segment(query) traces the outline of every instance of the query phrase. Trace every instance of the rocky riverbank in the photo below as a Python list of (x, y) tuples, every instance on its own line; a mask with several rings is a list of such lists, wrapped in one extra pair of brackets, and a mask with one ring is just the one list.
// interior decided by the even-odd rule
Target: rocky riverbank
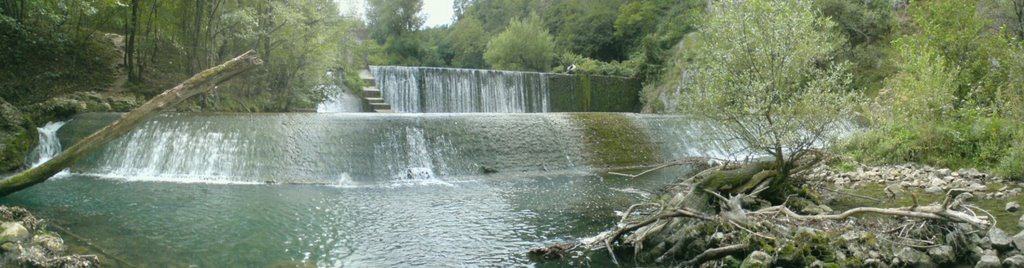
[(0, 250), (4, 267), (61, 267), (74, 268), (99, 267), (99, 258), (94, 255), (73, 255), (69, 254), (62, 238), (55, 233), (48, 231), (44, 221), (36, 218), (23, 208), (15, 207), (0, 206)]
[[(968, 169), (956, 171), (913, 164), (885, 166), (869, 166), (857, 165), (844, 171), (822, 164), (796, 174), (795, 179), (804, 181), (803, 188), (785, 199), (785, 204), (773, 205), (753, 194), (734, 196), (703, 195), (692, 184), (692, 179), (682, 179), (661, 196), (627, 209), (616, 228), (572, 247), (560, 245), (533, 251), (534, 256), (576, 256), (577, 263), (589, 258), (577, 258), (586, 254), (605, 255), (614, 260), (627, 260), (645, 264), (681, 267), (943, 267), (963, 266), (984, 267), (1024, 267), (1024, 219), (1019, 208), (1024, 182), (1011, 180)], [(583, 252), (569, 253), (566, 248)]]

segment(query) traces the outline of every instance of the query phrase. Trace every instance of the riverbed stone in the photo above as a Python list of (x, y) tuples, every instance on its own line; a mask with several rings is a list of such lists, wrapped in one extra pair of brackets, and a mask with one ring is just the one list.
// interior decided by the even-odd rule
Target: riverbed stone
[(922, 252), (908, 247), (904, 247), (896, 252), (895, 257), (899, 259), (903, 267), (913, 267), (924, 268), (937, 267), (937, 266), (928, 255)]
[(5, 222), (0, 224), (0, 243), (13, 242), (21, 241), (29, 237), (29, 232), (21, 223), (15, 222)]
[(63, 253), (66, 249), (62, 239), (59, 237), (48, 233), (34, 235), (32, 240), (33, 244), (37, 245), (53, 254), (59, 254)]
[(976, 263), (975, 268), (1001, 268), (1002, 266), (1001, 262), (998, 256), (994, 254), (987, 254), (982, 256), (982, 258)]
[(1008, 212), (1016, 212), (1020, 210), (1021, 206), (1018, 202), (1014, 201), (1012, 202), (1008, 202), (1006, 205), (1005, 210)]
[(997, 227), (991, 227), (988, 233), (988, 236), (993, 248), (1003, 251), (1011, 249), (1013, 246), (1010, 236), (1004, 231)]
[(952, 246), (946, 245), (939, 245), (941, 246), (933, 247), (928, 249), (928, 254), (932, 259), (934, 263), (941, 264), (946, 264), (951, 263), (955, 261), (955, 254), (953, 250)]
[(765, 252), (759, 250), (753, 252), (744, 259), (740, 267), (743, 268), (766, 268), (771, 267), (774, 261), (771, 255)]
[(1024, 230), (1021, 231), (1021, 232), (1015, 235), (1012, 239), (1013, 243), (1018, 251), (1023, 252), (1024, 252)]
[(1007, 258), (1003, 260), (1003, 267), (1006, 268), (1024, 268), (1024, 255), (1017, 254), (1017, 255), (1012, 256)]

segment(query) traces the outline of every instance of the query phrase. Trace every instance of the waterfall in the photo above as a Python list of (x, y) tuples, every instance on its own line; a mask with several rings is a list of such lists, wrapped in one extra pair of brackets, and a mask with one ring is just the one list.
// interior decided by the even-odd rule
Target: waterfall
[[(502, 173), (588, 172), (597, 167), (610, 167), (593, 161), (607, 154), (635, 156), (635, 161), (617, 162), (618, 166), (646, 165), (700, 154), (715, 146), (714, 142), (701, 140), (703, 128), (683, 116), (592, 113), (589, 117), (615, 116), (628, 124), (615, 127), (603, 123), (580, 125), (579, 115), (563, 113), (461, 114), (453, 113), (408, 115), (398, 114), (349, 113), (301, 114), (162, 114), (78, 161), (72, 168), (74, 173), (125, 180), (218, 183), (263, 183), (268, 182), (349, 186), (379, 185), (442, 184), (495, 171)], [(61, 131), (60, 140), (73, 142), (116, 119), (119, 114), (83, 114), (77, 116)], [(634, 152), (630, 147), (655, 149)], [(637, 135), (620, 135), (616, 130)], [(608, 150), (621, 147), (621, 152)], [(654, 154), (640, 156), (637, 152)]]
[(396, 112), (419, 113), (432, 113), (447, 112), (456, 113), (479, 112), (506, 113), (550, 112), (549, 87), (548, 82), (550, 74), (541, 73), (467, 69), (388, 66), (371, 66), (371, 71), (376, 79), (384, 98)]
[(32, 163), (32, 167), (38, 166), (53, 158), (55, 156), (62, 151), (62, 147), (60, 141), (57, 137), (57, 132), (66, 122), (59, 121), (55, 122), (50, 122), (42, 127), (38, 128), (39, 145), (34, 149), (30, 155), (30, 163)]

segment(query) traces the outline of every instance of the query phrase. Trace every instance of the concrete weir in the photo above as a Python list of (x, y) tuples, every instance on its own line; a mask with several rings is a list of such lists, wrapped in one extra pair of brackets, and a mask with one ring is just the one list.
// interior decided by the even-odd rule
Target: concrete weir
[(485, 112), (516, 113), (559, 112), (638, 112), (640, 108), (639, 94), (641, 83), (634, 79), (618, 77), (555, 74), (547, 73), (445, 68), (388, 66), (370, 66), (370, 72), (373, 78), (371, 91), (379, 89), (380, 97), (367, 97), (372, 102), (377, 101), (382, 109), (386, 107), (398, 112), (415, 113), (462, 113)]

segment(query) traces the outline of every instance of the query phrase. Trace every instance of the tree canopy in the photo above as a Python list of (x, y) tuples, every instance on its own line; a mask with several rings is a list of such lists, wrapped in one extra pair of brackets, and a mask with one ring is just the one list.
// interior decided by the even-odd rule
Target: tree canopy
[(827, 18), (819, 16), (808, 1), (750, 0), (746, 1), (721, 1), (713, 4), (697, 37), (699, 44), (692, 48), (695, 59), (689, 70), (691, 77), (680, 97), (683, 110), (721, 123), (720, 135), (725, 139), (737, 141), (747, 150), (773, 156), (779, 164), (779, 174), (787, 175), (784, 162), (796, 161), (804, 155), (807, 149), (837, 136), (838, 126), (852, 111), (853, 95), (846, 90), (849, 80), (845, 65), (831, 61), (835, 52), (846, 41), (834, 31), (836, 24)]
[(543, 26), (538, 16), (534, 15), (524, 19), (513, 19), (505, 31), (490, 40), (484, 57), (487, 63), (498, 69), (528, 71), (547, 71), (552, 64), (554, 57), (555, 43), (553, 38)]

